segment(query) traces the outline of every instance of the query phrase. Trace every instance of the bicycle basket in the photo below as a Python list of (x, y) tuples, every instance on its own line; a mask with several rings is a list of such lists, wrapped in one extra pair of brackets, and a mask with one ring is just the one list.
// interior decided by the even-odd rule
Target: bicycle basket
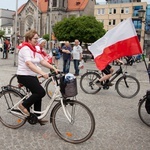
[(73, 97), (77, 95), (78, 94), (77, 89), (77, 83), (76, 78), (72, 80), (68, 81), (65, 81), (65, 76), (62, 76), (60, 79), (60, 90), (62, 94), (62, 96), (66, 98), (67, 97)]

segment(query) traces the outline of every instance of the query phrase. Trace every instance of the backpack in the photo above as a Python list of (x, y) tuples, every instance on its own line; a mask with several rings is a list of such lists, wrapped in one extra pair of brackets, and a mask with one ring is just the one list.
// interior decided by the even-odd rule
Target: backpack
[(146, 93), (146, 98), (145, 107), (148, 114), (150, 114), (150, 91), (149, 89)]

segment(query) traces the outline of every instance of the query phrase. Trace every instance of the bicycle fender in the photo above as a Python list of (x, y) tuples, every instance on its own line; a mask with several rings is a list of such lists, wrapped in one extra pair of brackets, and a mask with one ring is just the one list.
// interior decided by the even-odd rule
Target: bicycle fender
[(47, 85), (53, 80), (51, 78), (47, 80), (44, 86), (45, 87), (49, 86)]
[(62, 105), (61, 104), (59, 101), (53, 108), (50, 115), (50, 123), (52, 123), (52, 115), (54, 111), (58, 106), (58, 105)]

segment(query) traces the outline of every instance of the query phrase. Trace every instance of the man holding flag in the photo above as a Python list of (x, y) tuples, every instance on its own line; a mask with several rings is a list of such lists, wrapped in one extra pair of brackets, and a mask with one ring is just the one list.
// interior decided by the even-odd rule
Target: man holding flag
[[(114, 60), (115, 60), (119, 61), (116, 59), (126, 56), (130, 56), (142, 53), (142, 51), (137, 34), (131, 18), (129, 18), (120, 23), (115, 27), (107, 32), (104, 36), (92, 44), (89, 48), (94, 57), (94, 60), (98, 69), (102, 70), (100, 71), (107, 69), (112, 69), (106, 65), (108, 65), (110, 63)], [(103, 81), (108, 79), (112, 76), (110, 75), (106, 77), (105, 76), (99, 81)], [(111, 74), (111, 70), (110, 73), (108, 74)]]

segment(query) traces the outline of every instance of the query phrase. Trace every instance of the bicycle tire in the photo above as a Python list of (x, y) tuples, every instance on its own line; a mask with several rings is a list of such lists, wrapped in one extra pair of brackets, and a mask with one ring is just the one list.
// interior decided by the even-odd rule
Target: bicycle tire
[(21, 100), (22, 97), (23, 96), (16, 91), (14, 90), (4, 90), (6, 91), (2, 91), (0, 95), (0, 120), (2, 123), (4, 125), (9, 128), (16, 129), (24, 125), (26, 121), (26, 119), (24, 119), (18, 116), (13, 114), (10, 112), (10, 108), (20, 100)]
[[(129, 75), (125, 75), (123, 76), (117, 80), (116, 84), (116, 88), (117, 92), (121, 97), (126, 98), (132, 98), (137, 95), (140, 89), (140, 84), (138, 80), (134, 77)], [(125, 83), (126, 81), (127, 85)], [(127, 86), (128, 84), (128, 88)]]
[(143, 123), (150, 127), (150, 114), (148, 114), (145, 107), (146, 97), (146, 95), (144, 98), (139, 101), (138, 112), (138, 114), (140, 118)]
[(52, 79), (48, 79), (48, 80), (45, 84), (45, 88), (47, 96), (51, 99), (55, 91), (55, 87), (52, 81)]
[[(86, 141), (93, 135), (95, 128), (95, 120), (93, 115), (89, 108), (81, 102), (72, 100), (69, 100), (64, 102), (65, 109), (72, 115), (72, 122), (69, 122), (64, 114), (61, 103), (57, 103), (54, 108), (51, 115), (51, 121), (54, 129), (58, 136), (62, 139), (70, 143), (76, 144), (81, 143)], [(74, 113), (72, 112), (73, 110), (74, 112)], [(89, 118), (89, 123), (88, 121)], [(87, 133), (86, 131), (87, 129)]]
[(83, 91), (88, 94), (95, 94), (101, 90), (101, 87), (98, 86), (94, 83), (100, 78), (101, 78), (99, 74), (95, 72), (87, 72), (81, 76), (80, 82), (80, 86)]

